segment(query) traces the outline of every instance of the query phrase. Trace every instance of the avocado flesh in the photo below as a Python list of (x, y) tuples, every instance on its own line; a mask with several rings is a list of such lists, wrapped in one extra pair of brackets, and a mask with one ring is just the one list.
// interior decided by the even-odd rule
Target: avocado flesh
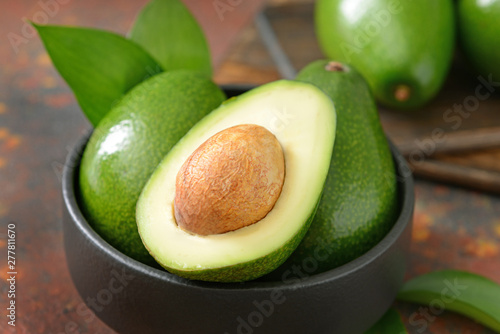
[[(418, 108), (433, 98), (442, 86), (450, 67), (454, 49), (454, 12), (452, 0), (395, 1), (391, 0), (317, 0), (315, 7), (315, 25), (319, 44), (326, 57), (352, 65), (363, 75), (368, 82), (378, 102), (393, 108)], [(395, 91), (399, 87), (409, 87), (409, 97), (404, 100), (397, 100)]]
[(330, 270), (357, 258), (377, 244), (388, 232), (396, 221), (399, 206), (398, 201), (395, 168), (387, 140), (383, 132), (376, 107), (368, 86), (360, 74), (350, 67), (342, 63), (343, 71), (330, 71), (324, 70), (329, 61), (319, 60), (308, 65), (297, 75), (296, 80), (315, 84), (331, 97), (335, 105), (337, 116), (336, 140), (329, 172), (325, 184), (324, 191), (317, 212), (305, 237), (295, 251), (283, 265), (270, 275), (266, 276), (266, 280), (291, 281), (301, 276), (291, 268), (300, 268), (304, 274), (312, 275)]
[(224, 94), (210, 79), (193, 71), (176, 70), (156, 75), (132, 89), (101, 121), (95, 129), (84, 151), (79, 174), (80, 194), (80, 204), (85, 217), (96, 232), (114, 247), (123, 253), (139, 261), (149, 264), (156, 264), (143, 245), (137, 230), (135, 215), (136, 202), (144, 185), (157, 165), (176, 142), (199, 120), (222, 103), (225, 98)]
[[(261, 86), (230, 100), (211, 113), (193, 127), (165, 157), (144, 188), (137, 205), (137, 223), (143, 242), (157, 262), (171, 272), (187, 278), (209, 281), (234, 282), (251, 280), (267, 273), (279, 266), (297, 246), (305, 233), (315, 212), (330, 164), (335, 135), (336, 117), (332, 101), (322, 91), (310, 84), (281, 80)], [(203, 236), (188, 233), (176, 225), (172, 205), (175, 195), (175, 178), (183, 163), (200, 145), (217, 132), (239, 124), (254, 124), (262, 126), (274, 134), (282, 147), (285, 159), (285, 179), (281, 193), (273, 208), (263, 219), (252, 225), (227, 233)]]
[(457, 8), (458, 26), (460, 47), (475, 71), (484, 76), (492, 78), (497, 81), (500, 80), (500, 19), (500, 1), (459, 0)]

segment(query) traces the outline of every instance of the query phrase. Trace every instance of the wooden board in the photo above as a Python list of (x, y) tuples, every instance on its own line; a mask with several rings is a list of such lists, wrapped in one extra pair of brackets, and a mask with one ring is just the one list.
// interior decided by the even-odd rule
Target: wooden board
[[(400, 111), (379, 107), (381, 122), (388, 136), (407, 158), (415, 175), (423, 177), (473, 188), (484, 191), (500, 193), (500, 93), (500, 78), (479, 77), (469, 72), (458, 52), (443, 88), (435, 99), (421, 109), (412, 111)], [(270, 2), (264, 13), (271, 25), (281, 46), (295, 68), (299, 70), (312, 61), (323, 58), (314, 33), (313, 14), (313, 3), (309, 0), (286, 2), (276, 0)], [(254, 25), (245, 31), (222, 68), (222, 73), (231, 73), (230, 66), (238, 67), (238, 76), (215, 77), (220, 82), (241, 82), (262, 83), (278, 79), (280, 76)]]

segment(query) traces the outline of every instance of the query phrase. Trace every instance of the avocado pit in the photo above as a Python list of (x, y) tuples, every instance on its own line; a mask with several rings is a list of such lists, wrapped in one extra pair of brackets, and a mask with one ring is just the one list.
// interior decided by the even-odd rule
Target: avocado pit
[(283, 186), (285, 174), (285, 165), (284, 156), (281, 146), (275, 136), (262, 126), (251, 124), (244, 124), (231, 127), (216, 133), (195, 150), (184, 163), (178, 173), (176, 179), (174, 205), (174, 214), (178, 226), (186, 231), (200, 235), (220, 234), (236, 230), (255, 223), (265, 217), (274, 206), (280, 195)]

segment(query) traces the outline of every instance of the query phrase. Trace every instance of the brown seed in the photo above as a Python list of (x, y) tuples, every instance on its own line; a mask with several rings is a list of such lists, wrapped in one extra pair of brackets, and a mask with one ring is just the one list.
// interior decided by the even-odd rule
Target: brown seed
[(201, 235), (219, 234), (236, 230), (260, 221), (274, 206), (281, 192), (285, 175), (285, 163), (282, 148), (275, 136), (263, 127), (251, 124), (245, 124), (228, 128), (212, 136), (192, 153), (183, 165), (177, 175), (176, 182), (176, 190), (174, 202), (174, 212), (178, 226), (187, 231)]

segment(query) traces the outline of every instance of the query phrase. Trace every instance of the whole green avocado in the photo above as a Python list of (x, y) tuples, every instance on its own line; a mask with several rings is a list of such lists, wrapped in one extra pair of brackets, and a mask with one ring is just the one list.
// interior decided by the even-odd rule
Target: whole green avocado
[(367, 80), (377, 100), (387, 106), (397, 108), (416, 108), (424, 104), (434, 97), (440, 89), (447, 75), (451, 62), (454, 49), (455, 24), (453, 2), (449, 0), (427, 0), (413, 1), (391, 0), (317, 0), (315, 8), (315, 23), (318, 40), (321, 48), (327, 57), (353, 65)]
[(97, 125), (84, 151), (80, 168), (79, 180), (81, 196), (80, 201), (84, 215), (96, 232), (119, 251), (139, 261), (151, 264), (156, 263), (143, 245), (139, 235), (135, 219), (136, 202), (144, 185), (158, 164), (174, 145), (203, 117), (222, 103), (226, 96), (209, 78), (194, 71), (176, 70), (156, 75), (133, 88)]
[(461, 48), (467, 59), (471, 64), (476, 72), (485, 76), (490, 76), (494, 79), (500, 80), (500, 1), (496, 0), (480, 1), (482, 0), (459, 0), (457, 5), (459, 36), (459, 43)]
[(291, 282), (309, 275), (320, 273), (344, 264), (360, 256), (377, 244), (388, 232), (395, 222), (398, 214), (397, 184), (394, 163), (387, 140), (382, 129), (374, 99), (363, 77), (353, 68), (342, 63), (319, 60), (308, 65), (297, 75), (296, 80), (314, 84), (325, 92), (333, 100), (337, 114), (336, 140), (331, 162), (322, 197), (312, 223), (306, 235), (295, 251), (283, 265), (267, 277), (273, 280), (287, 281)]

